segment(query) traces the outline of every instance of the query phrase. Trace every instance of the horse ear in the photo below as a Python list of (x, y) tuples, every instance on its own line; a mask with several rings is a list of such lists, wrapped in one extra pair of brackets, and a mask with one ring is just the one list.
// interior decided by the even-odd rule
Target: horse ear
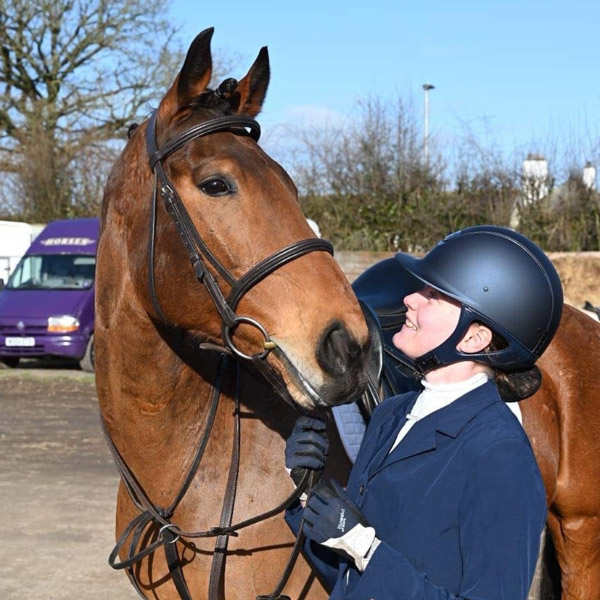
[(270, 77), (270, 72), (269, 59), (267, 47), (262, 47), (257, 58), (245, 77), (237, 85), (231, 96), (230, 102), (235, 113), (247, 115), (253, 117), (257, 115), (260, 111), (266, 95)]
[(159, 109), (159, 117), (165, 118), (174, 114), (180, 109), (188, 105), (205, 90), (210, 81), (212, 72), (212, 59), (210, 47), (211, 39), (215, 29), (211, 27), (201, 32), (193, 41), (188, 51), (182, 68), (171, 87), (161, 102)]

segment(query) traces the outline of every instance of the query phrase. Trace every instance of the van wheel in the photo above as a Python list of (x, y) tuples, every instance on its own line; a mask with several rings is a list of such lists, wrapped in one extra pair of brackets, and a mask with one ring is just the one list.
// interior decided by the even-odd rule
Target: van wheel
[(83, 357), (79, 362), (80, 367), (83, 371), (93, 373), (94, 371), (94, 335), (92, 334), (89, 339), (86, 351)]
[(5, 357), (1, 359), (1, 362), (10, 368), (15, 368), (19, 365), (20, 357)]

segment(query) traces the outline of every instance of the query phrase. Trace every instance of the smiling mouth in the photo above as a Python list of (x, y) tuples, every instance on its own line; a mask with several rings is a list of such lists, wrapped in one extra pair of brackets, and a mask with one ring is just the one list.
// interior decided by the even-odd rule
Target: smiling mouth
[(406, 318), (405, 322), (405, 326), (410, 329), (414, 331), (418, 331), (418, 329), (417, 327), (410, 319)]

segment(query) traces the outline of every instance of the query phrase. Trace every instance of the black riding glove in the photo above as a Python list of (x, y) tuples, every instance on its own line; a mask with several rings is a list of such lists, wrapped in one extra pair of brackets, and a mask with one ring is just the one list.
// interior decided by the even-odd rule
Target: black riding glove
[(302, 530), (306, 536), (344, 556), (352, 558), (359, 569), (363, 571), (366, 566), (366, 557), (376, 541), (375, 531), (369, 524), (358, 508), (348, 496), (340, 484), (333, 480), (328, 484), (321, 483), (317, 488), (313, 490), (304, 511), (303, 516), (304, 521)]
[(305, 474), (307, 469), (314, 470), (313, 487), (321, 477), (328, 453), (329, 445), (325, 422), (319, 419), (302, 416), (298, 419), (291, 434), (286, 443), (285, 458), (285, 463), (295, 484), (299, 485)]

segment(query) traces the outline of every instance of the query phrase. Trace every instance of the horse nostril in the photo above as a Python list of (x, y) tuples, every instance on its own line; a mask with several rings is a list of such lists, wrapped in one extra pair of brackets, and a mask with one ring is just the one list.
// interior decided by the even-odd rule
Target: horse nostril
[(342, 323), (334, 321), (322, 335), (317, 347), (317, 361), (319, 365), (326, 373), (337, 377), (346, 374), (349, 370), (358, 368), (361, 358), (361, 350), (359, 345), (349, 333)]

